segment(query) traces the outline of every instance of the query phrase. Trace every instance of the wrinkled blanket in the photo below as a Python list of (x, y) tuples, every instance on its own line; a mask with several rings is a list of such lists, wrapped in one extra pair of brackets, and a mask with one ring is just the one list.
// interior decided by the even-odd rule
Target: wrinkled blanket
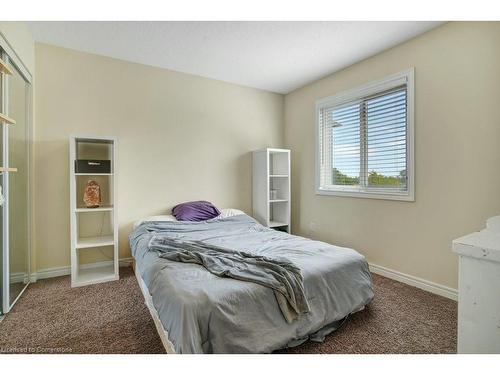
[(254, 282), (269, 288), (273, 289), (280, 309), (288, 323), (292, 322), (301, 314), (309, 312), (309, 306), (305, 295), (302, 275), (299, 268), (289, 261), (283, 258), (271, 258), (260, 255), (255, 255), (242, 251), (233, 250), (200, 241), (185, 241), (171, 238), (162, 235), (152, 237), (149, 245), (149, 249), (158, 251), (161, 258), (186, 263), (194, 263), (202, 265), (210, 272), (220, 277), (228, 277), (243, 281)]

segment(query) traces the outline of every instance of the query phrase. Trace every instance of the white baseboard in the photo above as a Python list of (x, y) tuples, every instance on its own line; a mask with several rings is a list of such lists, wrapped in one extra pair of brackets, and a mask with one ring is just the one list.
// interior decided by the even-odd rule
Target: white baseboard
[[(36, 282), (37, 280), (69, 275), (71, 274), (71, 266), (64, 266), (62, 267), (57, 267), (38, 270), (36, 273), (31, 274), (31, 282)], [(83, 269), (95, 268), (107, 264), (112, 264), (112, 261), (105, 261), (103, 262), (91, 263), (80, 266)], [(119, 259), (119, 266), (129, 266), (133, 259), (131, 256), (127, 258), (123, 258)]]
[(374, 264), (369, 263), (370, 271), (376, 274), (401, 282), (421, 289), (456, 301), (458, 300), (458, 290), (420, 278), (413, 276), (381, 266)]
[(19, 282), (27, 283), (27, 274), (23, 272), (18, 272), (20, 273), (11, 273), (10, 276), (10, 283), (21, 283)]

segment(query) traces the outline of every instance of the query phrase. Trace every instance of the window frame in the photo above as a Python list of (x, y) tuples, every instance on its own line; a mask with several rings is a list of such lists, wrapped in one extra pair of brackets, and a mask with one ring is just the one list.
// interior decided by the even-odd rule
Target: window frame
[[(316, 101), (315, 111), (315, 191), (316, 195), (325, 195), (347, 197), (379, 199), (386, 200), (415, 201), (415, 194), (414, 183), (415, 177), (414, 154), (414, 67), (355, 88), (340, 92), (336, 94)], [(394, 191), (386, 188), (364, 187), (356, 187), (341, 185), (335, 185), (321, 186), (320, 123), (320, 111), (327, 107), (346, 105), (346, 104), (372, 96), (406, 84), (407, 106), (406, 150), (407, 172), (407, 187), (406, 191)], [(360, 154), (360, 158), (365, 158), (365, 155)]]

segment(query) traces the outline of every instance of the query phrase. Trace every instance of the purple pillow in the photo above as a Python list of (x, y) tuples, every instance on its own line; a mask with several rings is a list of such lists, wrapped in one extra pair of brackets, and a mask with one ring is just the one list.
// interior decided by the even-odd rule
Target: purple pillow
[(194, 201), (192, 202), (187, 202), (176, 205), (172, 210), (172, 214), (177, 220), (182, 221), (202, 221), (214, 218), (220, 215), (221, 212), (211, 203), (206, 201)]

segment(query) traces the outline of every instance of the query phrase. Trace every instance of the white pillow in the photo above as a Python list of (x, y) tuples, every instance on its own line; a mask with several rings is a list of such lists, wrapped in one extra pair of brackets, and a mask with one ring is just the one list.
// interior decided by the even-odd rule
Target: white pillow
[(133, 226), (135, 230), (139, 225), (140, 225), (145, 222), (156, 221), (177, 221), (177, 219), (172, 215), (157, 215), (155, 216), (151, 216), (143, 218), (135, 222)]
[(243, 211), (236, 209), (228, 208), (226, 209), (221, 209), (221, 214), (216, 218), (221, 218), (221, 219), (229, 217), (238, 215), (245, 214)]

